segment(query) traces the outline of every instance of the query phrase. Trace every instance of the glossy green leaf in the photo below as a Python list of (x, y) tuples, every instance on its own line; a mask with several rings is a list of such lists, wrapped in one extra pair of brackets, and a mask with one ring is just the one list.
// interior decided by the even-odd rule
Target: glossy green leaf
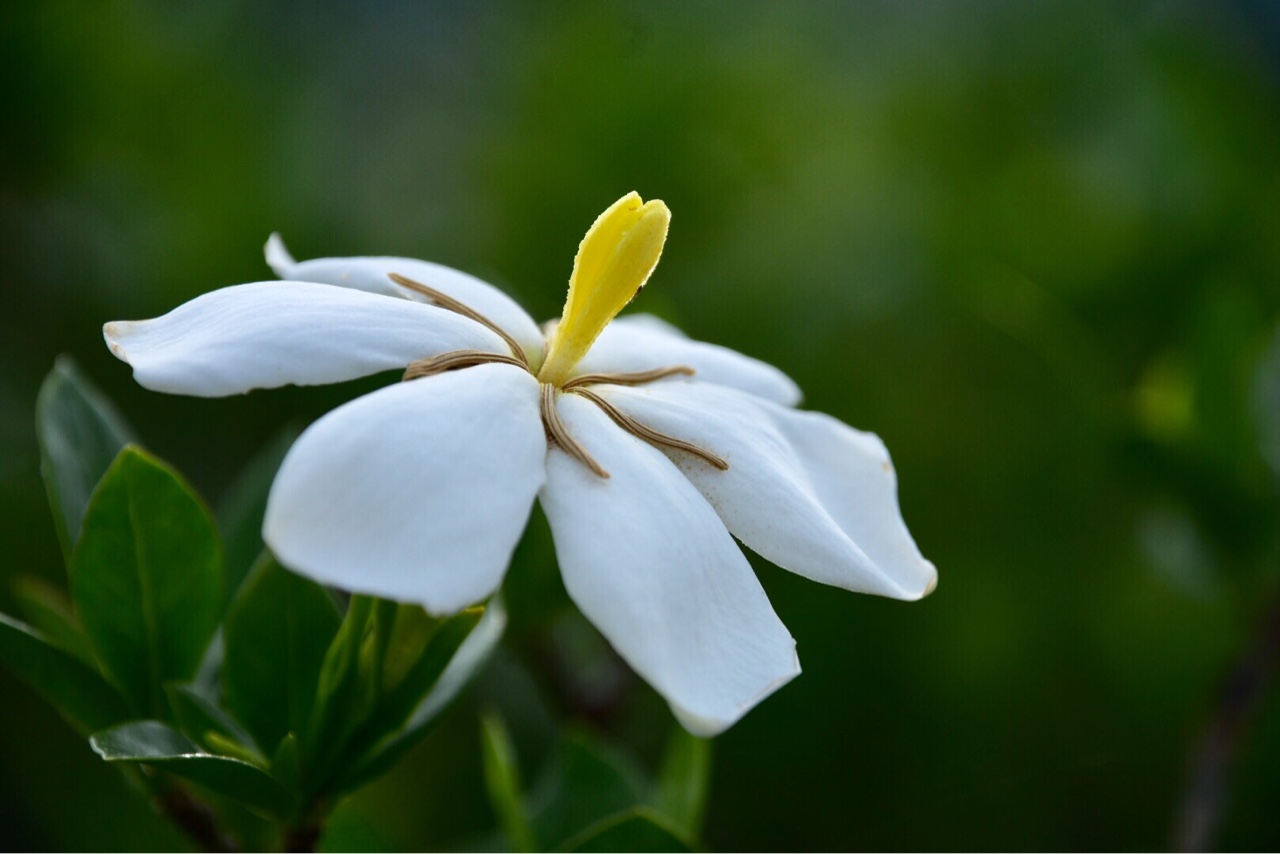
[(217, 508), (217, 521), (224, 543), (227, 576), (226, 595), (229, 601), (235, 596), (241, 584), (256, 564), (265, 547), (261, 533), (268, 495), (276, 473), (285, 455), (298, 434), (295, 428), (286, 428), (275, 435), (257, 452), (237, 475), (228, 488)]
[(505, 725), (495, 710), (481, 715), (481, 735), (484, 778), (491, 805), (498, 819), (500, 827), (515, 851), (530, 852), (539, 850), (522, 801), (517, 762), (513, 744)]
[(569, 852), (689, 852), (697, 850), (681, 837), (676, 829), (667, 824), (663, 817), (644, 807), (638, 807), (597, 822), (569, 841), (558, 850)]
[(193, 782), (214, 792), (254, 807), (276, 814), (287, 813), (290, 807), (290, 799), (284, 790), (262, 769), (240, 759), (209, 753), (174, 729), (159, 721), (145, 720), (132, 722), (95, 733), (90, 738), (91, 747), (106, 761), (148, 764)]
[(17, 578), (13, 586), (13, 592), (22, 615), (30, 625), (40, 633), (51, 643), (81, 659), (96, 670), (97, 666), (86, 635), (75, 613), (67, 593), (42, 579), (28, 576)]
[(93, 495), (72, 560), (71, 590), (92, 647), (108, 678), (121, 690), (137, 715), (167, 717), (162, 684), (171, 681), (189, 681), (194, 674), (219, 620), (222, 590), (222, 555), (213, 522), (201, 501), (172, 469), (132, 445), (120, 452)]
[(74, 655), (49, 643), (35, 629), (0, 613), (0, 661), (59, 711), (73, 727), (85, 734), (121, 722), (129, 717), (128, 709), (122, 697), (101, 676), (96, 670)]
[[(349, 790), (373, 779), (386, 771), (428, 733), (442, 712), (472, 679), (501, 639), (507, 619), (501, 600), (495, 597), (486, 607), (482, 616), (449, 658), (441, 672), (431, 675), (436, 666), (425, 654), (417, 666), (420, 670), (415, 678), (426, 684), (425, 692), (411, 708), (401, 726), (380, 740), (365, 752), (343, 779), (343, 790)], [(432, 639), (441, 641), (440, 650), (448, 648), (448, 634), (438, 634)], [(406, 686), (418, 684), (407, 678), (402, 685), (405, 697), (414, 694)]]
[(170, 704), (180, 728), (189, 738), (214, 752), (228, 753), (258, 764), (264, 764), (264, 760), (251, 734), (229, 714), (206, 696), (199, 687), (193, 684), (169, 684), (166, 688)]
[(122, 447), (134, 439), (132, 430), (107, 399), (82, 373), (70, 357), (60, 356), (42, 384), (36, 403), (36, 431), (41, 453), (41, 470), (51, 507), (56, 531), (65, 558), (69, 564), (92, 493)]
[(342, 620), (332, 597), (324, 588), (281, 567), (270, 554), (264, 553), (229, 609), (223, 626), (224, 654), (221, 670), (224, 703), (243, 724), (269, 756), (288, 731), (301, 731), (309, 719), (324, 658)]
[(645, 787), (640, 772), (629, 759), (583, 732), (571, 732), (563, 737), (555, 757), (530, 797), (530, 810), (536, 837), (545, 848), (557, 848), (595, 823), (641, 804)]
[(711, 741), (693, 736), (677, 725), (673, 730), (666, 749), (656, 788), (654, 803), (657, 812), (664, 816), (687, 838), (696, 839), (701, 835), (711, 769)]

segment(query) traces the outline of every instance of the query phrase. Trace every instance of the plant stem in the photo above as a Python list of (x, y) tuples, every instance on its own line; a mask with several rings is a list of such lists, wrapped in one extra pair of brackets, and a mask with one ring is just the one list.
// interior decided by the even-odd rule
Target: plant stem
[(235, 852), (239, 850), (235, 843), (219, 828), (216, 817), (210, 808), (194, 798), (184, 789), (175, 785), (156, 795), (154, 802), (158, 810), (173, 822), (204, 852)]
[(289, 852), (302, 852), (302, 854), (309, 854), (315, 852), (323, 830), (322, 823), (319, 819), (288, 827), (285, 831), (282, 843), (282, 851)]

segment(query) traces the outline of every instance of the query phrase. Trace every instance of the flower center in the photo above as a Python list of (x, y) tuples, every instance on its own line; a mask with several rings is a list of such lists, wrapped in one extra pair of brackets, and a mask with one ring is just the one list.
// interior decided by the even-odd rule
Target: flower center
[(468, 306), (428, 286), (393, 272), (388, 275), (395, 283), (420, 294), (438, 306), (459, 313), (497, 333), (511, 349), (512, 356), (476, 350), (455, 351), (416, 361), (407, 366), (402, 379), (406, 381), (485, 363), (503, 363), (523, 368), (535, 376), (541, 386), (541, 414), (547, 437), (597, 475), (606, 479), (610, 475), (569, 432), (555, 409), (556, 393), (573, 393), (591, 401), (624, 430), (653, 445), (690, 454), (719, 469), (728, 470), (727, 461), (688, 442), (655, 431), (620, 411), (590, 387), (605, 384), (638, 386), (676, 375), (693, 376), (693, 368), (674, 366), (636, 373), (585, 374), (570, 378), (570, 374), (606, 326), (644, 286), (660, 258), (670, 220), (670, 212), (660, 199), (644, 203), (634, 191), (616, 202), (596, 219), (579, 246), (561, 319), (549, 335), (542, 364), (536, 374), (524, 350), (505, 330)]

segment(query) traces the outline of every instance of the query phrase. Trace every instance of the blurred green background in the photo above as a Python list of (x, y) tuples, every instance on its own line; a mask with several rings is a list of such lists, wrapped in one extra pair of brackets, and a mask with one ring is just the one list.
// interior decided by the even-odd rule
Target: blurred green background
[[(70, 352), (159, 453), (216, 503), (239, 467), (270, 438), (387, 379), (206, 401), (141, 390), (101, 343), (103, 321), (154, 316), (217, 286), (270, 278), (259, 247), (277, 229), (299, 257), (397, 253), (448, 263), (502, 285), (541, 318), (558, 315), (576, 244), (596, 214), (628, 189), (666, 200), (675, 217), (663, 262), (636, 307), (782, 367), (806, 390), (806, 405), (882, 435), (895, 457), (904, 517), (941, 578), (934, 596), (914, 606), (827, 589), (756, 562), (775, 607), (797, 639), (805, 673), (719, 739), (706, 842), (714, 849), (1154, 849), (1171, 843), (1198, 740), (1220, 710), (1224, 680), (1251, 647), (1280, 587), (1276, 480), (1280, 462), (1280, 12), (1268, 1), (1202, 2), (525, 3), (74, 2), (9, 3), (0, 14), (0, 252), (0, 442), (0, 536), (5, 584), (22, 572), (58, 580), (62, 566), (41, 483), (32, 420), (37, 387), (59, 352)], [(433, 736), (389, 777), (338, 809), (329, 846), (397, 849), (479, 846), (492, 822), (481, 783), (475, 703), (494, 702), (509, 719), (529, 779), (548, 755), (550, 721), (575, 719), (652, 764), (671, 723), (662, 702), (613, 662), (560, 589), (545, 521), (536, 516), (507, 583), (513, 623), (502, 654)], [(184, 843), (27, 688), (0, 673), (0, 846), (159, 850)], [(1246, 675), (1262, 686), (1240, 732), (1216, 845), (1259, 850), (1280, 846), (1280, 706), (1262, 654)]]

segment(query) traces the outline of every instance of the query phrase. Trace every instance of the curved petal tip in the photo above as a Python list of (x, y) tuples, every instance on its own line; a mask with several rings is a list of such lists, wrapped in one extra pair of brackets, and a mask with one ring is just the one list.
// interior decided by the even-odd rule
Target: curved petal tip
[(103, 337), (112, 354), (122, 361), (129, 363), (129, 357), (123, 347), (123, 339), (129, 336), (137, 323), (133, 321), (116, 321), (103, 324)]
[(265, 261), (280, 278), (288, 278), (287, 272), (296, 265), (296, 261), (287, 249), (279, 233), (274, 231), (269, 237), (264, 247)]
[(789, 671), (779, 676), (742, 704), (729, 716), (705, 716), (680, 706), (675, 702), (669, 700), (669, 706), (674, 717), (692, 735), (703, 738), (714, 737), (726, 731), (766, 698), (800, 674), (802, 670), (793, 640), (792, 655), (792, 665)]
[(918, 598), (921, 599), (928, 597), (936, 590), (938, 582), (938, 573), (936, 568), (930, 561), (925, 561), (932, 573), (923, 591)]

